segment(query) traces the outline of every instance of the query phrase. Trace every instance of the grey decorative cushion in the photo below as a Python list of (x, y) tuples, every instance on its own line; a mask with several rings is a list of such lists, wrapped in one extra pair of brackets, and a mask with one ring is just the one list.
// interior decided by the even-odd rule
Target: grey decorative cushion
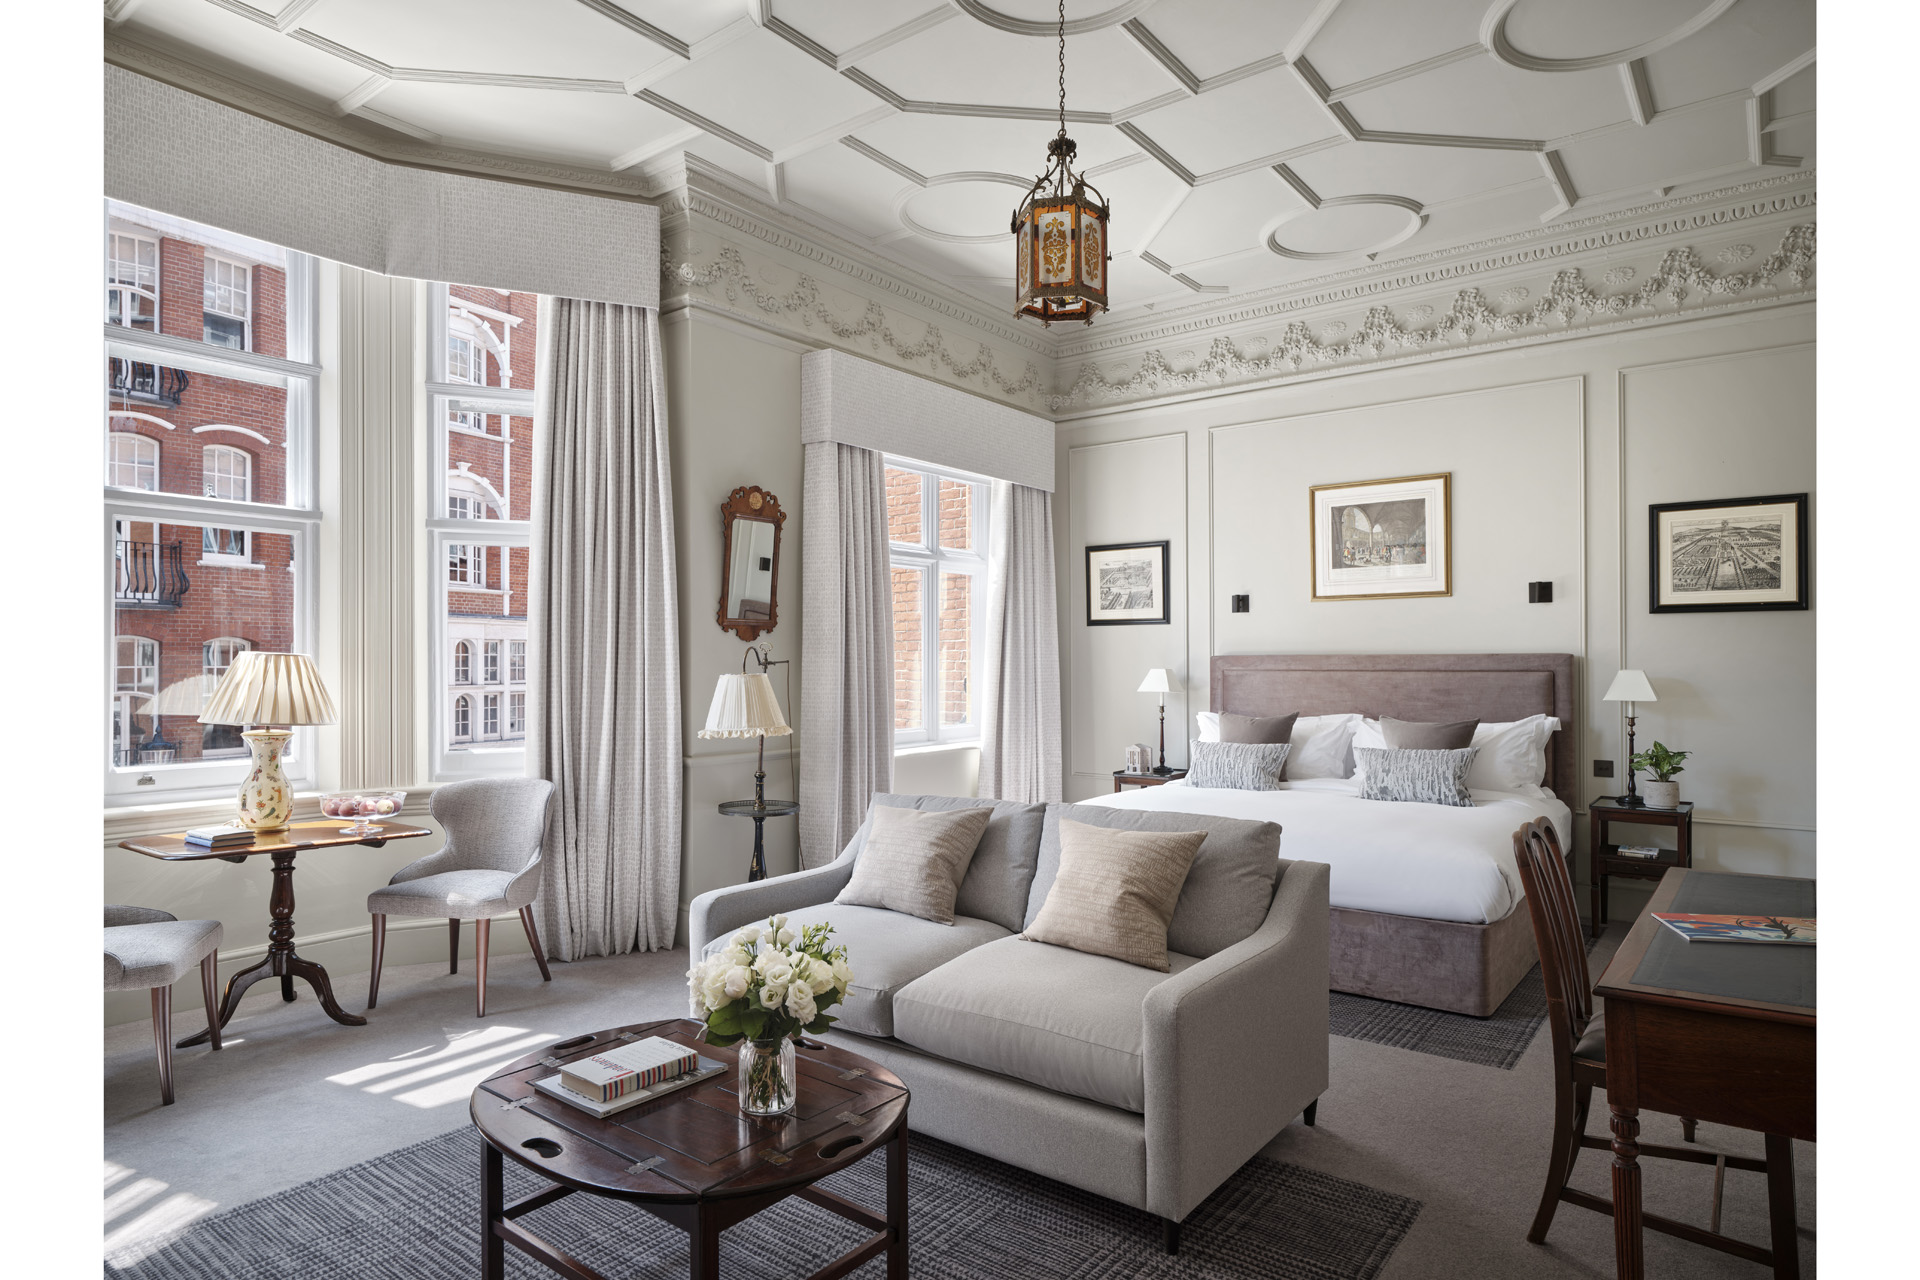
[(959, 809), (987, 808), (992, 812), (954, 902), (954, 914), (991, 921), (1012, 932), (1023, 928), (1028, 897), (1036, 865), (1045, 805), (948, 796), (879, 794), (871, 798), (867, 819), (848, 842), (848, 848), (864, 848), (875, 806), (887, 806), (941, 812)]
[(1285, 763), (1291, 749), (1287, 743), (1267, 744), (1204, 741), (1191, 740), (1187, 783), (1195, 787), (1243, 790), (1278, 790), (1284, 777)]
[(1206, 832), (1122, 831), (1064, 820), (1059, 826), (1060, 866), (1044, 905), (1021, 937), (1168, 972), (1167, 928), (1196, 851), (1206, 838)]
[(389, 885), (368, 896), (368, 911), (373, 914), (471, 919), (517, 910), (533, 900), (538, 880), (530, 876), (524, 901), (514, 901), (513, 883), (517, 877), (508, 871), (470, 870), (445, 872)]
[(222, 939), (222, 926), (217, 920), (177, 920), (169, 917), (163, 920), (104, 928), (105, 990), (136, 990), (171, 985), (194, 968), (204, 956), (217, 949)]
[(944, 812), (883, 806), (871, 809), (865, 843), (855, 863), (849, 882), (836, 898), (837, 903), (885, 908), (944, 924), (953, 923), (957, 893), (992, 813), (988, 808), (957, 809)]
[(1479, 723), (1478, 718), (1454, 722), (1408, 722), (1382, 716), (1379, 722), (1387, 749), (1455, 750), (1469, 747)]
[(1030, 924), (1044, 904), (1060, 865), (1059, 823), (1064, 820), (1135, 831), (1206, 831), (1209, 835), (1195, 855), (1168, 929), (1169, 952), (1205, 958), (1251, 935), (1266, 918), (1279, 872), (1281, 828), (1275, 823), (1207, 815), (1055, 803), (1048, 805), (1026, 920)]
[(1298, 713), (1291, 713), (1283, 716), (1261, 717), (1221, 712), (1218, 721), (1219, 740), (1228, 743), (1257, 743), (1272, 744), (1289, 743)]
[(1441, 750), (1357, 747), (1355, 752), (1363, 778), (1359, 795), (1361, 799), (1465, 806), (1474, 804), (1466, 781), (1476, 749)]

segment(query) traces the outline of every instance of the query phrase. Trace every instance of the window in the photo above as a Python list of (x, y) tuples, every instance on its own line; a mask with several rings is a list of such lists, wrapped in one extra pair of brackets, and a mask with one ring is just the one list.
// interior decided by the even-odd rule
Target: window
[(526, 642), (521, 640), (509, 641), (509, 683), (525, 683), (527, 667), (526, 660)]
[(477, 340), (469, 334), (450, 331), (448, 341), (448, 381), (473, 384), (482, 384), (484, 380), (484, 358)]
[(500, 694), (486, 694), (483, 699), (483, 737), (494, 738), (499, 737)]
[(465, 741), (471, 739), (471, 697), (461, 696), (455, 699), (453, 706), (453, 736), (456, 741)]
[(453, 667), (453, 677), (455, 684), (472, 684), (471, 662), (472, 656), (472, 645), (466, 641), (460, 641), (454, 646)]
[(485, 588), (487, 584), (487, 547), (461, 543), (450, 543), (447, 548), (448, 556), (447, 581), (471, 587)]
[[(320, 516), (314, 502), (316, 423), (323, 370), (314, 361), (316, 264), (305, 255), (108, 199), (101, 247), (107, 323), (98, 350), (105, 394), (98, 424), (104, 460), (104, 553), (107, 558), (109, 736), (102, 782), (108, 805), (224, 799), (244, 775), (246, 764), (235, 730), (198, 724), (211, 685), (248, 647), (271, 651), (312, 651), (316, 583), (307, 568)], [(311, 788), (314, 731), (301, 727), (284, 759), (294, 785)], [(137, 693), (123, 682), (141, 668), (151, 673)], [(172, 292), (161, 307), (163, 276)]]
[(526, 694), (522, 692), (509, 693), (509, 716), (508, 733), (510, 737), (519, 738), (525, 735)]
[[(251, 500), (252, 456), (241, 449), (224, 445), (208, 445), (202, 449), (203, 496), (224, 501), (246, 502)], [(202, 556), (248, 561), (247, 537), (243, 530), (209, 527), (203, 530)]]
[(491, 640), (485, 643), (483, 653), (483, 683), (491, 685), (500, 683), (500, 669), (501, 641)]
[(204, 258), (203, 341), (241, 351), (250, 350), (249, 327), (251, 316), (250, 267), (208, 254)]
[(107, 238), (106, 288), (106, 323), (153, 332), (158, 329), (159, 245), (158, 240), (127, 234), (109, 234)]
[(155, 492), (159, 490), (159, 446), (156, 440), (134, 432), (116, 431), (108, 435), (108, 468), (106, 482), (109, 486)]
[(975, 666), (984, 618), (988, 538), (986, 481), (900, 459), (887, 458), (885, 478), (889, 530), (894, 631), (896, 744), (900, 745), (970, 740), (979, 735)]

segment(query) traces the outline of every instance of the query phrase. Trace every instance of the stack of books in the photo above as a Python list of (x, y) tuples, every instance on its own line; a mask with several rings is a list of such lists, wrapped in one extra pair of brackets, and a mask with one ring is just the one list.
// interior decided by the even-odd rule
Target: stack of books
[(696, 1050), (658, 1036), (622, 1044), (617, 1044), (564, 1064), (558, 1074), (532, 1080), (534, 1089), (602, 1118), (725, 1071), (725, 1065), (699, 1056)]
[(199, 849), (220, 850), (253, 845), (255, 832), (249, 828), (230, 823), (191, 829), (184, 833), (184, 842), (191, 847)]

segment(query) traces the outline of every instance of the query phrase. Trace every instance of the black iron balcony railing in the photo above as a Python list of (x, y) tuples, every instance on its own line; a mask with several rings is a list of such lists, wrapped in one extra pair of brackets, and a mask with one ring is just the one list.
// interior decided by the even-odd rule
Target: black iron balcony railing
[(182, 564), (182, 544), (178, 542), (163, 544), (121, 540), (116, 542), (115, 571), (115, 604), (122, 606), (142, 606), (154, 608), (179, 608), (189, 588), (189, 581)]
[(177, 407), (190, 382), (189, 374), (182, 370), (116, 357), (109, 357), (110, 394), (120, 399)]

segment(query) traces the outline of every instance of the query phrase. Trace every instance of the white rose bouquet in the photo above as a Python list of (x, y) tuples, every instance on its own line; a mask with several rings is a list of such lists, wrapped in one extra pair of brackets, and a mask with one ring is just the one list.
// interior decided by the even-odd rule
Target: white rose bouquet
[(822, 922), (794, 931), (784, 914), (773, 915), (764, 925), (741, 928), (721, 950), (694, 965), (687, 974), (694, 1006), (704, 1012), (707, 1042), (723, 1047), (747, 1040), (750, 1048), (742, 1050), (742, 1104), (754, 1112), (779, 1113), (792, 1107), (794, 1085), (790, 1041), (803, 1032), (822, 1033), (836, 1020), (826, 1012), (844, 998), (852, 975), (844, 947), (831, 944), (832, 924)]

